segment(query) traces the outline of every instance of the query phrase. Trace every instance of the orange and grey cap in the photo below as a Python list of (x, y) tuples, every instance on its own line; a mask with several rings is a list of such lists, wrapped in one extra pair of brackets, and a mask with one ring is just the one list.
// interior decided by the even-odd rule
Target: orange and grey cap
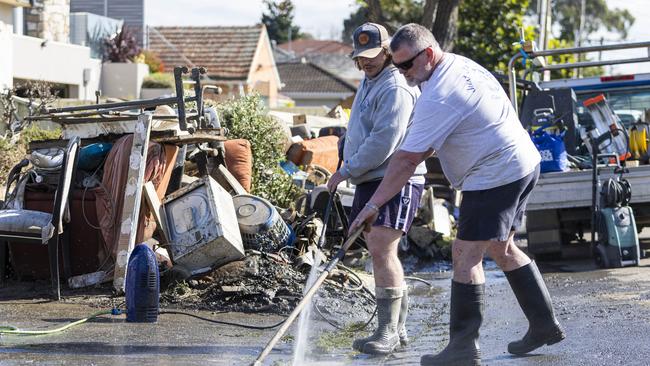
[(365, 23), (356, 29), (353, 35), (353, 40), (354, 50), (351, 56), (354, 59), (358, 57), (374, 58), (380, 53), (383, 48), (387, 47), (390, 41), (390, 38), (386, 29), (382, 25), (374, 23)]

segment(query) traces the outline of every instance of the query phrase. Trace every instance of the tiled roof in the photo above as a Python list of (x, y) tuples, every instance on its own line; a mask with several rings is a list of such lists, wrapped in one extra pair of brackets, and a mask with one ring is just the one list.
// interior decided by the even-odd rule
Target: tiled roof
[(282, 89), (282, 93), (286, 95), (293, 93), (352, 93), (356, 92), (356, 87), (327, 71), (309, 62), (291, 62), (277, 65), (280, 78), (285, 85)]
[(316, 54), (338, 54), (349, 55), (354, 49), (349, 45), (338, 41), (326, 40), (300, 39), (292, 41), (291, 43), (284, 43), (277, 46), (286, 52), (290, 50), (298, 57), (306, 56)]
[(206, 67), (209, 76), (217, 80), (247, 80), (263, 27), (261, 24), (254, 26), (237, 26), (223, 27), (219, 26), (203, 27), (152, 27), (149, 31), (149, 50), (153, 51), (160, 57), (164, 64), (166, 73), (172, 71), (175, 66), (189, 66)]
[(320, 54), (305, 57), (308, 61), (324, 69), (346, 81), (356, 86), (358, 86), (360, 82), (365, 76), (363, 72), (357, 68), (353, 60), (348, 55), (334, 54)]

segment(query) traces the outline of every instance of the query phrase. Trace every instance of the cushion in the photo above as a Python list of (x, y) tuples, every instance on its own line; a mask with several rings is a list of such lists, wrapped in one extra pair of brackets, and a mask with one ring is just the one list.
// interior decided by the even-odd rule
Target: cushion
[(40, 238), (43, 244), (47, 243), (54, 233), (54, 227), (51, 222), (53, 218), (51, 214), (39, 211), (16, 209), (11, 209), (7, 210), (0, 210), (0, 235), (5, 236), (13, 236), (20, 237), (22, 233), (25, 238), (31, 238), (36, 239)]
[(227, 168), (247, 192), (251, 191), (253, 159), (252, 156), (251, 145), (249, 141), (244, 139), (237, 139), (233, 140), (229, 140), (224, 142), (225, 157)]

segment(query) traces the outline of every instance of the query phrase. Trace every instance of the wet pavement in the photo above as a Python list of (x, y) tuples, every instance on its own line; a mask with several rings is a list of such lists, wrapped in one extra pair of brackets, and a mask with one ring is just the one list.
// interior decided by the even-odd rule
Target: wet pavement
[[(644, 259), (641, 266), (599, 271), (589, 260), (564, 261), (540, 264), (554, 301), (557, 314), (567, 333), (567, 339), (560, 344), (542, 348), (527, 357), (513, 357), (506, 352), (507, 343), (521, 337), (526, 331), (527, 323), (503, 275), (490, 262), (486, 263), (488, 277), (486, 291), (487, 301), (485, 317), (480, 339), (484, 365), (650, 365), (650, 259)], [(125, 323), (124, 316), (103, 316), (55, 335), (25, 337), (7, 336), (0, 337), (0, 365), (250, 365), (278, 329), (254, 330), (210, 323), (188, 316), (163, 314), (156, 324)], [(337, 331), (317, 313), (313, 313), (308, 355), (311, 365), (418, 365), (420, 354), (437, 352), (445, 346), (448, 335), (448, 311), (450, 272), (444, 267), (424, 267), (410, 266), (416, 276), (431, 282), (432, 288), (419, 281), (411, 280), (411, 312), (407, 324), (412, 342), (408, 347), (387, 357), (370, 357), (356, 353), (349, 346), (352, 333)], [(90, 302), (83, 298), (56, 303), (43, 299), (22, 299), (9, 288), (0, 289), (0, 325), (9, 324), (25, 329), (38, 329), (55, 327), (86, 316), (98, 310), (98, 304), (109, 308), (120, 300), (108, 298)], [(202, 311), (190, 313), (218, 320), (268, 326), (284, 319), (279, 315), (234, 313), (220, 314)], [(353, 314), (346, 313), (333, 302), (321, 299), (320, 311), (331, 321), (346, 324), (367, 320), (371, 314), (360, 312)], [(265, 361), (265, 365), (291, 365), (295, 324)]]

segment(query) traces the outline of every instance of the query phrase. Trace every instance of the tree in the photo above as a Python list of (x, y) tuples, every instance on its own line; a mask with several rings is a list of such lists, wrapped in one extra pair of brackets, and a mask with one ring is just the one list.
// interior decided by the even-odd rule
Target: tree
[(441, 48), (446, 51), (450, 51), (453, 47), (457, 29), (458, 11), (461, 0), (359, 0), (360, 6), (367, 8), (368, 18), (369, 21), (384, 25), (391, 34), (401, 25), (412, 22), (421, 24), (430, 29), (440, 44)]
[[(559, 30), (559, 37), (549, 44), (549, 48), (567, 48), (572, 47), (579, 43), (583, 45), (591, 43), (590, 36), (603, 29), (613, 33), (623, 40), (627, 38), (627, 30), (636, 22), (634, 17), (628, 10), (610, 9), (607, 4), (606, 0), (591, 0), (585, 1), (585, 18), (582, 34), (579, 35), (581, 7), (581, 1), (569, 0), (553, 0), (552, 17), (554, 27)], [(568, 77), (578, 73), (584, 76), (600, 75), (603, 71), (602, 67), (589, 67), (591, 68), (562, 70), (552, 72), (553, 77)], [(590, 60), (585, 54), (579, 54), (577, 58), (572, 55), (569, 60), (560, 60), (560, 57), (554, 57), (552, 63), (563, 63)], [(538, 0), (531, 0), (530, 15), (537, 15), (534, 11), (537, 7)], [(579, 36), (581, 42), (575, 42)]]
[(421, 24), (430, 29), (445, 51), (453, 50), (475, 60), (489, 69), (506, 69), (507, 61), (516, 51), (511, 44), (520, 40), (519, 32), (530, 0), (465, 0), (461, 1), (437, 0), (371, 0), (359, 2), (360, 6), (344, 23), (344, 40), (349, 39), (354, 29), (366, 20), (376, 21), (386, 26), (391, 33), (402, 24), (413, 22)]
[(296, 39), (301, 38), (300, 28), (296, 25), (293, 24), (294, 14), (294, 6), (291, 0), (282, 0), (278, 1), (274, 0), (263, 0), (267, 8), (267, 12), (262, 14), (262, 23), (266, 26), (269, 37), (271, 40), (275, 40), (278, 44), (284, 43), (292, 39)]
[[(464, 0), (459, 10), (458, 31), (454, 52), (465, 56), (474, 60), (489, 70), (495, 70), (506, 71), (508, 62), (517, 49), (512, 45), (520, 40), (524, 17), (529, 5), (529, 0)], [(535, 35), (533, 30), (530, 26), (525, 33), (528, 39), (533, 39)]]
[[(627, 37), (627, 30), (634, 24), (635, 18), (628, 10), (610, 9), (607, 4), (606, 0), (589, 0), (585, 2), (585, 22), (581, 41), (588, 40), (590, 35), (600, 30), (605, 29), (618, 35), (622, 41)], [(571, 0), (553, 0), (552, 13), (553, 23), (559, 26), (560, 35), (556, 38), (572, 43), (574, 43), (579, 30), (581, 7), (581, 1)], [(537, 0), (532, 0), (530, 10), (531, 14), (535, 14), (535, 9), (537, 9)]]
[(352, 38), (354, 30), (363, 23), (367, 21), (368, 17), (368, 11), (367, 7), (360, 6), (346, 19), (344, 19), (343, 26), (342, 37), (341, 35), (342, 42), (350, 44), (353, 42)]

